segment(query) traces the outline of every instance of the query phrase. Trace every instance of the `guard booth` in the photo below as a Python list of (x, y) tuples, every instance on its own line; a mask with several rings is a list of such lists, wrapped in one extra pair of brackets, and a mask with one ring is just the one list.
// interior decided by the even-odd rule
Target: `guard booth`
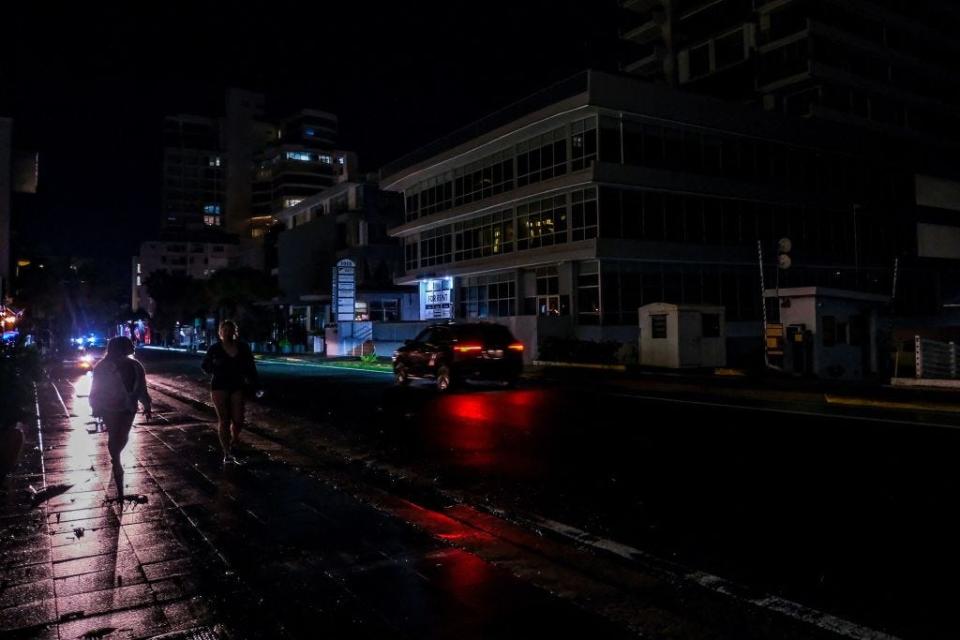
[(640, 364), (648, 366), (676, 368), (722, 367), (726, 365), (726, 342), (725, 309), (721, 306), (691, 305), (663, 303), (653, 303), (639, 307), (640, 339)]
[(890, 301), (887, 296), (844, 290), (815, 287), (803, 287), (765, 291), (768, 306), (777, 305), (773, 311), (779, 310), (779, 322), (768, 323), (766, 339), (769, 363), (790, 373), (836, 379), (859, 380), (878, 372), (878, 320), (880, 312)]

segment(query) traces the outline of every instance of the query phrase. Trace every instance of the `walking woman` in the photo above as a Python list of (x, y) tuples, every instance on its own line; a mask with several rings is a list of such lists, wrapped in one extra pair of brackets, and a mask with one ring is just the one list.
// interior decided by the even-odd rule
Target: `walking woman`
[(147, 389), (144, 367), (133, 358), (134, 346), (130, 339), (122, 336), (109, 339), (105, 356), (94, 368), (89, 400), (93, 416), (101, 417), (108, 434), (108, 446), (117, 493), (117, 502), (124, 500), (123, 479), (124, 472), (121, 462), (121, 454), (127, 443), (139, 402), (143, 407), (146, 420), (151, 419), (151, 399)]
[(258, 385), (258, 375), (250, 347), (237, 339), (237, 325), (231, 320), (225, 320), (220, 324), (219, 331), (220, 341), (209, 348), (202, 364), (203, 371), (212, 376), (211, 385), (211, 393), (218, 417), (219, 427), (219, 435), (224, 455), (224, 464), (238, 463), (232, 451), (244, 426), (245, 412), (245, 391), (257, 389)]

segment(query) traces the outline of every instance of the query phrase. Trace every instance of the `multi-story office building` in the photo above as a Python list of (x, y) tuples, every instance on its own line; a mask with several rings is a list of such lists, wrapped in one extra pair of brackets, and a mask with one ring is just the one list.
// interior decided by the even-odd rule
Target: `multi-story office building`
[(960, 45), (954, 37), (960, 22), (960, 10), (953, 1), (935, 0), (912, 2), (885, 0), (621, 0), (628, 19), (621, 34), (631, 54), (623, 70), (651, 80), (658, 80), (696, 92), (761, 104), (768, 110), (834, 120), (846, 124), (857, 123), (886, 132), (896, 132), (920, 142), (936, 143), (945, 135), (960, 132), (958, 85), (960, 81)]
[(164, 181), (162, 195), (163, 227), (186, 229), (204, 227), (222, 227), (226, 204), (226, 183), (227, 163), (221, 140), (220, 123), (214, 119), (185, 115), (164, 118)]
[(338, 125), (336, 115), (314, 110), (303, 110), (285, 120), (272, 120), (265, 116), (263, 95), (232, 88), (227, 92), (225, 116), (217, 118), (183, 115), (166, 118), (164, 128), (165, 140), (163, 204), (166, 228), (220, 227), (242, 238), (261, 238), (276, 222), (274, 216), (281, 210), (346, 178), (356, 163), (354, 154), (335, 149)]
[[(683, 93), (635, 79), (590, 71), (571, 78), (382, 168), (380, 187), (404, 193), (406, 221), (389, 232), (404, 241), (404, 272), (399, 284), (426, 283), (429, 290), (452, 278), (454, 318), (498, 318), (532, 341), (554, 332), (590, 339), (635, 340), (639, 307), (651, 301), (725, 305), (733, 362), (742, 351), (760, 347), (761, 289), (758, 251), (764, 251), (766, 284), (823, 286), (889, 293), (896, 255), (915, 250), (915, 227), (901, 212), (913, 202), (912, 176), (876, 149), (873, 138), (820, 123), (751, 111), (723, 101)], [(793, 239), (793, 268), (779, 272), (774, 266), (777, 241), (784, 236)]]
[(198, 280), (207, 279), (218, 270), (236, 266), (239, 253), (236, 239), (221, 233), (188, 232), (168, 230), (161, 234), (161, 239), (141, 243), (139, 255), (132, 259), (131, 307), (134, 311), (140, 308), (152, 314), (154, 308), (146, 286), (146, 281), (151, 274), (160, 271), (189, 276)]
[[(272, 139), (254, 157), (256, 168), (253, 181), (252, 208), (253, 220), (271, 222), (279, 212), (348, 178), (356, 169), (356, 156), (352, 153), (332, 148), (337, 129), (337, 116), (320, 111), (304, 110), (279, 124)], [(265, 233), (264, 225), (256, 225), (250, 230), (255, 237)]]
[[(914, 246), (906, 263), (935, 273), (922, 284), (938, 293), (925, 299), (956, 299), (960, 294), (960, 219), (960, 164), (957, 160), (960, 145), (960, 45), (954, 36), (960, 24), (960, 7), (948, 0), (711, 0), (622, 0), (626, 22), (621, 34), (630, 54), (623, 69), (643, 78), (793, 116), (836, 123), (840, 131), (857, 129), (876, 135), (880, 152), (897, 159), (913, 176), (915, 194), (901, 214), (917, 221)], [(911, 313), (935, 311), (937, 306), (912, 304), (917, 300), (898, 300), (898, 310)]]
[(415, 318), (417, 310), (411, 310), (416, 293), (413, 288), (395, 286), (394, 279), (402, 273), (402, 245), (388, 235), (387, 230), (399, 224), (403, 218), (403, 203), (399, 193), (380, 191), (375, 182), (350, 182), (339, 184), (297, 203), (278, 215), (285, 229), (279, 236), (278, 280), (291, 321), (309, 332), (324, 326), (330, 317), (332, 270), (339, 260), (350, 259), (356, 267), (355, 320), (392, 321)]

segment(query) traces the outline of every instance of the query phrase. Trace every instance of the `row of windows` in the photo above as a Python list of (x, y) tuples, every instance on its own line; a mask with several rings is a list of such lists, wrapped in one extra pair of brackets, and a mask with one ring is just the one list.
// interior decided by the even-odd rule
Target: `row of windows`
[(508, 210), (432, 230), (423, 234), (419, 265), (416, 238), (407, 238), (405, 249), (405, 266), (407, 271), (452, 261), (461, 261), (599, 237), (613, 239), (754, 248), (758, 240), (766, 247), (773, 247), (779, 238), (788, 237), (793, 241), (794, 255), (849, 263), (854, 254), (864, 264), (885, 264), (897, 251), (897, 228), (892, 222), (870, 210), (789, 206), (701, 196), (600, 187), (598, 208), (596, 188), (580, 190), (518, 205), (513, 212)]
[(657, 241), (728, 246), (754, 246), (759, 239), (767, 247), (782, 237), (791, 237), (797, 250), (805, 255), (841, 258), (851, 255), (855, 241), (862, 260), (869, 262), (884, 259), (894, 252), (896, 232), (889, 220), (877, 220), (877, 214), (858, 210), (856, 225), (854, 209), (825, 209), (775, 205), (692, 195), (600, 188), (599, 237), (659, 242)]
[(406, 191), (406, 217), (407, 221), (514, 189), (585, 168), (596, 159), (597, 145), (595, 118), (588, 118), (556, 129), (518, 144), (511, 149), (494, 154), (476, 162), (421, 182)]
[[(897, 197), (904, 186), (886, 171), (867, 162), (838, 154), (828, 153), (767, 141), (648, 123), (629, 118), (620, 119), (604, 116), (599, 119), (599, 136), (592, 117), (516, 145), (510, 153), (501, 153), (469, 166), (422, 182), (406, 191), (406, 217), (408, 221), (511, 189), (584, 168), (597, 159), (630, 165), (739, 179), (811, 193), (833, 194), (851, 192), (863, 199)], [(874, 109), (880, 114), (885, 107), (878, 102)]]
[(502, 317), (516, 315), (516, 284), (513, 273), (497, 275), (463, 278), (459, 284), (457, 304), (458, 317), (469, 318)]
[(626, 119), (621, 122), (611, 117), (602, 117), (600, 123), (600, 160), (632, 165), (740, 179), (815, 193), (835, 193), (846, 190), (865, 194), (890, 187), (884, 173), (862, 161), (854, 162), (848, 157), (747, 138), (721, 135), (652, 124)]
[(454, 224), (455, 257), (456, 261), (469, 260), (513, 251), (514, 231), (512, 212), (508, 210)]
[[(503, 254), (518, 250), (525, 250), (597, 237), (597, 189), (589, 188), (521, 204), (514, 209), (509, 209), (451, 225), (446, 225), (420, 233), (419, 243), (416, 237), (405, 239), (405, 267), (408, 272), (418, 268)], [(568, 223), (572, 212), (576, 224), (571, 232)]]

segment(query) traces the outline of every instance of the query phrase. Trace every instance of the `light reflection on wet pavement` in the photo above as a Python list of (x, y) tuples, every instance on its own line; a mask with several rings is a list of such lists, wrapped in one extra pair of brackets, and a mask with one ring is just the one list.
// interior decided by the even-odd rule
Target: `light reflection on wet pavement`
[[(469, 553), (459, 550), (330, 486), (301, 459), (292, 467), (277, 453), (246, 448), (246, 465), (223, 468), (214, 430), (209, 422), (174, 412), (160, 400), (152, 425), (139, 418), (123, 456), (126, 495), (132, 500), (115, 503), (105, 433), (97, 433), (87, 405), (89, 375), (56, 383), (40, 387), (42, 430), (26, 428), (27, 442), (19, 467), (5, 483), (0, 501), (0, 635), (19, 638), (146, 637), (174, 630), (221, 624), (237, 637), (522, 637), (567, 633), (616, 638), (622, 634), (606, 622), (521, 581)], [(466, 423), (475, 418), (479, 425), (497, 415), (522, 438), (529, 399), (520, 393), (506, 406), (451, 396), (449, 408)], [(466, 464), (480, 464), (493, 446), (480, 428), (437, 435), (465, 451)]]

